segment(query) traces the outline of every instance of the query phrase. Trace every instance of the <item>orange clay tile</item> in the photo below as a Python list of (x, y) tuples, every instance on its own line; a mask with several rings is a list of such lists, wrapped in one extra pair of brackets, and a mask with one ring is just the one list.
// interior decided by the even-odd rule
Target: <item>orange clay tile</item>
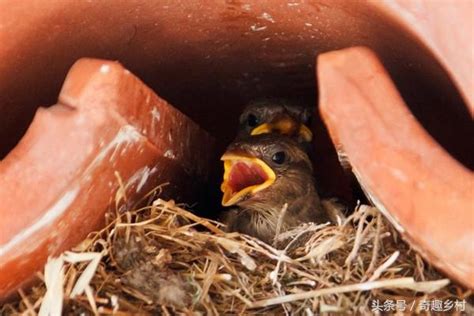
[(55, 255), (73, 246), (103, 224), (105, 211), (115, 205), (115, 193), (119, 187), (118, 176), (122, 180), (126, 189), (126, 203), (132, 203), (159, 184), (169, 182), (166, 192), (175, 198), (193, 190), (206, 179), (213, 142), (210, 136), (189, 119), (157, 96), (138, 79), (118, 63), (101, 60), (81, 59), (70, 70), (59, 96), (58, 104), (48, 108), (39, 108), (29, 129), (18, 145), (0, 163), (0, 298), (4, 298), (31, 278), (35, 272), (42, 268), (48, 256)]
[(394, 225), (401, 234), (431, 263), (465, 286), (474, 289), (474, 211), (472, 190), (474, 178), (472, 172), (450, 156), (423, 128), (408, 109), (386, 71), (374, 53), (365, 48), (357, 47), (319, 55), (317, 75), (319, 79), (320, 101), (320, 109), (323, 119), (340, 154), (346, 156), (355, 174), (369, 198)]

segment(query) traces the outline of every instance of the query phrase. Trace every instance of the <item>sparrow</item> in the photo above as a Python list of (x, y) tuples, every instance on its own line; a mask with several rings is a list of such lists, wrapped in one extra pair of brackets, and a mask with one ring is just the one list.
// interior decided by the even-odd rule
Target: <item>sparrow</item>
[[(323, 197), (332, 199), (336, 196), (342, 196), (340, 202), (344, 204), (344, 201), (352, 201), (352, 190), (349, 184), (352, 174), (344, 173), (340, 168), (335, 157), (332, 154), (332, 144), (323, 127), (313, 126), (314, 130), (318, 131), (317, 137), (313, 137), (312, 131), (310, 128), (312, 119), (316, 114), (311, 106), (306, 106), (296, 101), (282, 98), (263, 98), (252, 101), (247, 104), (239, 118), (239, 122), (236, 140), (243, 139), (247, 137), (266, 133), (270, 133), (287, 135), (296, 140), (303, 148), (308, 155), (313, 164), (321, 167), (313, 174), (321, 181), (318, 181), (318, 190)], [(315, 150), (315, 146), (319, 146), (318, 151)], [(352, 186), (358, 188), (358, 183)], [(321, 153), (325, 153), (324, 157)]]
[(224, 172), (221, 190), (223, 192), (222, 205), (233, 209), (225, 211), (224, 221), (229, 231), (235, 231), (256, 237), (267, 243), (271, 244), (277, 234), (288, 230), (306, 222), (324, 223), (331, 220), (324, 210), (316, 190), (311, 161), (300, 144), (288, 136), (276, 134), (260, 134), (236, 141), (230, 145), (221, 158), (224, 164)]
[(311, 109), (285, 99), (271, 99), (267, 98), (253, 101), (246, 106), (239, 119), (239, 125), (237, 139), (241, 139), (250, 136), (268, 133), (277, 133), (287, 135), (295, 139), (301, 143), (310, 143), (313, 136), (311, 131), (308, 126), (311, 118)]

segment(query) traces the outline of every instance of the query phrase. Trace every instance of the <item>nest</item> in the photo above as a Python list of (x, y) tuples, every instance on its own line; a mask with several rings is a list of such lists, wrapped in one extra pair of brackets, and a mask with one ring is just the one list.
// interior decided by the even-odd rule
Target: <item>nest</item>
[(467, 299), (471, 293), (440, 275), (404, 242), (376, 208), (360, 204), (349, 217), (340, 220), (338, 225), (324, 225), (306, 224), (278, 236), (275, 247), (257, 239), (237, 233), (225, 233), (221, 223), (199, 217), (174, 202), (157, 199), (147, 206), (108, 213), (108, 225), (102, 230), (91, 234), (76, 248), (48, 261), (44, 273), (38, 275), (41, 282), (27, 292), (20, 290), (18, 300), (0, 308), (0, 314), (24, 313), (28, 315), (45, 314), (116, 314), (204, 314), (208, 315), (261, 314), (365, 313), (384, 310), (383, 302), (405, 302), (407, 311), (413, 313), (423, 311), (422, 300), (444, 300), (461, 301)]

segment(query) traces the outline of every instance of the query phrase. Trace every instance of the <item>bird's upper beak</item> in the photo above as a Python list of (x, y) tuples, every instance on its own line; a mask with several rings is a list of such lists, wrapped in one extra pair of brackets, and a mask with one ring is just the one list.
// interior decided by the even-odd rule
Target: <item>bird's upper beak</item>
[(307, 142), (311, 141), (313, 136), (311, 131), (305, 124), (301, 124), (297, 123), (294, 119), (288, 116), (284, 116), (279, 118), (278, 118), (270, 123), (265, 123), (258, 126), (251, 131), (251, 135), (257, 135), (266, 133), (279, 132), (279, 133), (292, 136), (293, 135), (297, 135)]
[(223, 181), (221, 185), (221, 189), (223, 193), (222, 206), (230, 206), (237, 203), (249, 195), (254, 194), (268, 187), (273, 184), (276, 178), (276, 174), (274, 172), (266, 163), (259, 159), (242, 152), (228, 151), (221, 158), (224, 163), (224, 174)]

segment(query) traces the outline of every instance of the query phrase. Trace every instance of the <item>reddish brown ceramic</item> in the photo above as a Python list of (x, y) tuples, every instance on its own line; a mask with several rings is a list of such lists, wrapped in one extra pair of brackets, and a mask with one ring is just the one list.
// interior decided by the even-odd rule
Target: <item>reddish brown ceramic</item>
[(474, 45), (473, 21), (474, 3), (469, 0), (461, 0), (454, 3), (449, 1), (400, 0), (390, 1), (384, 1), (372, 0), (373, 5), (400, 21), (402, 25), (417, 35), (430, 50), (437, 56), (439, 61), (450, 73), (465, 99), (472, 116), (474, 112), (474, 77), (472, 71), (474, 64), (474, 57), (473, 53)]
[[(462, 139), (469, 130), (470, 118), (461, 95), (473, 104), (468, 95), (473, 86), (470, 70), (472, 66), (472, 1), (460, 0), (454, 5), (449, 1), (407, 1), (283, 0), (206, 1), (198, 0), (156, 1), (85, 1), (3, 0), (0, 4), (0, 126), (0, 157), (11, 150), (24, 133), (39, 105), (54, 104), (66, 72), (78, 58), (90, 56), (120, 61), (162, 97), (173, 104), (212, 134), (217, 135), (221, 151), (234, 136), (238, 115), (246, 101), (257, 96), (279, 96), (302, 97), (311, 104), (315, 104), (314, 57), (321, 52), (357, 45), (369, 46), (378, 54), (413, 112), (438, 142), (461, 161), (472, 160)], [(318, 155), (316, 171), (321, 184), (335, 193), (340, 191), (338, 177), (333, 176), (335, 155)], [(315, 134), (319, 152), (330, 153), (330, 143), (322, 130)], [(450, 125), (441, 123), (448, 116)]]
[[(286, 1), (282, 0), (207, 1), (195, 0), (161, 1), (86, 1), (2, 0), (0, 6), (0, 157), (17, 169), (1, 167), (11, 177), (18, 172), (15, 185), (17, 192), (0, 203), (0, 208), (9, 209), (33, 199), (18, 197), (44, 190), (34, 181), (21, 179), (37, 176), (47, 177), (51, 169), (65, 169), (72, 178), (84, 164), (85, 154), (97, 147), (81, 147), (97, 142), (97, 137), (108, 137), (104, 140), (111, 142), (123, 126), (112, 122), (108, 134), (96, 129), (92, 119), (82, 125), (83, 130), (68, 128), (77, 112), (85, 114), (88, 110), (71, 109), (66, 100), (59, 106), (41, 110), (27, 134), (25, 133), (40, 105), (54, 104), (67, 71), (81, 57), (92, 57), (120, 61), (157, 93), (218, 138), (218, 148), (222, 150), (234, 136), (238, 115), (246, 101), (258, 96), (278, 96), (301, 97), (310, 104), (316, 103), (314, 57), (323, 52), (356, 45), (364, 45), (374, 50), (391, 76), (406, 103), (427, 132), (460, 163), (472, 167), (472, 156), (465, 140), (470, 130), (473, 101), (472, 0), (448, 1), (396, 0), (351, 1), (333, 0)], [(316, 152), (315, 168), (319, 183), (330, 193), (336, 194), (345, 190), (345, 182), (337, 169), (337, 158), (325, 130), (320, 128), (315, 132)], [(47, 193), (55, 188), (66, 188), (67, 179), (48, 179), (45, 195), (37, 194), (34, 204), (43, 205), (44, 209), (54, 207), (53, 198), (60, 199), (64, 195)], [(65, 133), (43, 132), (40, 124), (62, 127)], [(134, 123), (138, 125), (140, 112), (128, 113), (121, 107), (116, 110), (123, 116), (138, 116)], [(23, 209), (16, 215), (31, 224), (31, 214)], [(86, 138), (63, 144), (65, 137), (77, 137), (76, 132)], [(148, 140), (150, 152), (158, 152), (159, 144)], [(27, 156), (26, 141), (39, 154)], [(181, 146), (185, 152), (191, 153), (195, 142)], [(0, 178), (0, 190), (15, 191), (6, 187), (5, 178)], [(54, 154), (45, 155), (39, 145), (48, 147)], [(95, 88), (99, 96), (104, 86)]]
[(160, 184), (169, 182), (166, 193), (175, 197), (185, 192), (194, 192), (205, 180), (209, 171), (210, 155), (213, 150), (211, 138), (193, 122), (157, 96), (130, 72), (117, 63), (100, 60), (82, 59), (73, 66), (68, 75), (59, 96), (58, 104), (48, 108), (40, 108), (27, 132), (20, 142), (0, 164), (0, 215), (0, 298), (4, 297), (30, 279), (34, 272), (42, 268), (48, 256), (55, 255), (73, 246), (104, 222), (105, 211), (116, 204), (116, 192), (119, 188), (119, 177), (125, 190), (122, 202), (134, 203), (152, 188)]
[(318, 70), (320, 97), (320, 109), (331, 136), (340, 154), (348, 159), (362, 187), (371, 200), (394, 225), (427, 260), (467, 287), (474, 288), (474, 242), (473, 203), (472, 190), (474, 179), (472, 172), (450, 156), (419, 124), (407, 107), (387, 73), (376, 56), (367, 48), (351, 48), (320, 55), (318, 59)]

